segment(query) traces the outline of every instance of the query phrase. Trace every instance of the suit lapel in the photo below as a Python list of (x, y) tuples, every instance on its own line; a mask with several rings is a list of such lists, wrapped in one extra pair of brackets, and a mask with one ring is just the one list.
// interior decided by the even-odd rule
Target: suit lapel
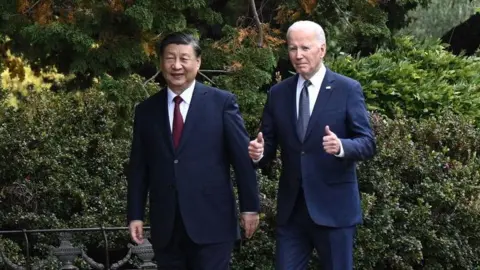
[(333, 85), (334, 79), (333, 73), (327, 68), (324, 79), (323, 79), (321, 87), (311, 115), (305, 136), (304, 141), (308, 140), (308, 137), (320, 116), (321, 116), (321, 112), (325, 107), (329, 100), (334, 89)]
[(204, 100), (208, 92), (208, 88), (201, 84), (196, 82), (192, 97), (187, 114), (179, 145), (176, 151), (177, 155), (181, 153), (181, 152), (185, 146), (187, 141), (193, 132), (196, 125), (204, 119), (203, 114), (205, 110), (203, 107), (208, 105)]
[(168, 93), (166, 88), (163, 88), (159, 94), (159, 97), (157, 103), (158, 107), (153, 108), (156, 121), (159, 129), (169, 150), (173, 153), (173, 142), (168, 110)]
[(286, 101), (286, 106), (287, 110), (286, 111), (290, 113), (291, 124), (294, 135), (300, 143), (300, 140), (298, 136), (297, 127), (297, 103), (296, 98), (297, 86), (299, 75), (297, 72), (293, 80), (291, 80), (287, 87), (289, 91), (288, 99)]

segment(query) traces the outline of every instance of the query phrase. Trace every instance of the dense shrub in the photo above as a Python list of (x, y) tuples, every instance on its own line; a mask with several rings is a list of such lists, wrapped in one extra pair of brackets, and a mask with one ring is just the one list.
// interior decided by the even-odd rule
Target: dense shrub
[[(469, 120), (448, 113), (440, 117), (418, 121), (405, 118), (390, 120), (374, 115), (372, 120), (378, 141), (378, 153), (375, 158), (359, 165), (359, 178), (365, 219), (364, 224), (359, 227), (355, 251), (357, 269), (473, 269), (480, 265), (480, 191), (480, 163), (477, 154), (480, 149), (480, 132)], [(255, 238), (247, 242), (242, 252), (236, 254), (235, 261), (238, 266), (234, 269), (273, 269), (274, 239), (275, 209), (268, 208), (261, 227)], [(268, 196), (267, 205), (274, 207), (277, 184), (275, 180), (264, 180), (262, 184), (262, 191)], [(248, 268), (255, 264), (257, 268)]]
[[(480, 163), (477, 156), (480, 146), (480, 131), (464, 118), (448, 114), (442, 117), (417, 121), (405, 118), (390, 120), (374, 114), (373, 121), (378, 140), (378, 154), (373, 160), (360, 164), (359, 171), (365, 220), (358, 233), (356, 256), (358, 269), (417, 269), (422, 265), (428, 269), (470, 269), (478, 265), (480, 256), (480, 201), (478, 189), (480, 185)], [(5, 229), (14, 228), (36, 228), (96, 226), (102, 225), (125, 226), (125, 183), (123, 165), (128, 157), (131, 117), (126, 117), (121, 127), (114, 125), (120, 117), (117, 104), (107, 100), (105, 93), (93, 89), (82, 94), (31, 94), (24, 101), (25, 106), (16, 110), (3, 108), (0, 131), (0, 151), (3, 158), (0, 163), (2, 186), (0, 194), (0, 227)], [(274, 249), (275, 201), (279, 166), (274, 167), (274, 178), (260, 177), (264, 209), (261, 227), (252, 240), (245, 241), (241, 250), (236, 252), (233, 260), (235, 269), (272, 269)], [(79, 237), (87, 247), (101, 244), (101, 236), (93, 234)], [(124, 246), (129, 237), (122, 233), (111, 235), (114, 246)], [(40, 236), (34, 240), (47, 244), (57, 244), (52, 238)], [(45, 246), (41, 244), (35, 254), (44, 254)], [(114, 86), (115, 80), (101, 87)]]
[(393, 117), (400, 112), (409, 117), (426, 117), (438, 114), (446, 110), (454, 111), (459, 114), (471, 116), (478, 120), (480, 120), (480, 68), (480, 59), (473, 57), (458, 57), (444, 50), (443, 46), (436, 41), (416, 42), (412, 37), (397, 37), (389, 49), (380, 49), (369, 57), (357, 58), (350, 56), (340, 56), (328, 62), (329, 67), (335, 71), (359, 80), (364, 88), (367, 101), (370, 109)]
[[(478, 103), (478, 64), (474, 58), (458, 58), (431, 47), (415, 47), (410, 39), (399, 39), (396, 51), (382, 50), (368, 58), (356, 59), (349, 57), (338, 58), (329, 64), (332, 69), (360, 80), (364, 87), (370, 108), (381, 113), (373, 115), (372, 122), (378, 139), (378, 154), (374, 159), (359, 164), (359, 178), (366, 222), (359, 228), (356, 252), (356, 269), (471, 269), (480, 265), (480, 241), (480, 164), (477, 154), (480, 149), (480, 130), (475, 127), (480, 108), (473, 106)], [(93, 89), (80, 93), (31, 92), (20, 101), (18, 109), (0, 107), (0, 180), (0, 229), (117, 226), (125, 226), (125, 180), (124, 165), (128, 159), (131, 136), (131, 122), (134, 104), (158, 90), (158, 85), (142, 83), (142, 78), (135, 76), (119, 80), (107, 76), (100, 79)], [(273, 269), (276, 188), (280, 165), (278, 160), (268, 176), (259, 176), (263, 200), (264, 211), (260, 228), (253, 239), (243, 242), (242, 248), (236, 251), (233, 259), (234, 269)], [(235, 76), (225, 75), (212, 78), (219, 86), (236, 92), (250, 133), (254, 137), (265, 98), (264, 94), (253, 92), (268, 79), (257, 71), (260, 77), (249, 77), (244, 69)], [(16, 262), (24, 260), (18, 253), (23, 244), (20, 238), (2, 239), (0, 241), (9, 251), (9, 256)], [(37, 244), (33, 255), (46, 256), (46, 244), (59, 244), (50, 236), (40, 235), (31, 240)], [(100, 234), (79, 234), (76, 239), (90, 248), (103, 244)], [(127, 233), (116, 233), (109, 236), (113, 248), (123, 246), (129, 241)], [(262, 72), (270, 71), (273, 58), (268, 56), (268, 65)], [(381, 114), (396, 117), (392, 121)], [(319, 262), (312, 260), (312, 267)]]
[[(107, 77), (99, 84), (97, 89), (91, 89), (81, 93), (32, 92), (23, 98), (17, 110), (12, 107), (1, 107), (0, 112), (0, 174), (0, 229), (20, 229), (113, 226), (124, 226), (126, 221), (125, 212), (125, 201), (126, 183), (124, 173), (124, 166), (127, 161), (130, 146), (132, 110), (135, 102), (141, 100), (156, 88), (152, 85), (145, 85), (145, 91), (141, 90), (139, 78), (134, 76), (128, 80), (116, 81)], [(91, 247), (102, 243), (100, 234), (86, 234), (81, 241)], [(40, 235), (32, 239), (33, 243), (53, 244), (57, 246), (56, 238), (46, 235)], [(126, 242), (128, 238), (124, 235), (112, 234), (113, 247)], [(45, 254), (45, 246), (37, 246), (36, 254)]]
[(363, 163), (359, 167), (360, 183), (365, 214), (365, 224), (359, 230), (357, 256), (359, 269), (418, 269), (421, 265), (425, 269), (472, 269), (480, 264), (480, 198), (479, 194), (480, 178), (480, 163), (477, 154), (480, 149), (479, 130), (474, 127), (472, 123), (458, 116), (447, 115), (429, 120), (416, 121), (403, 118), (391, 122), (375, 116), (373, 121), (378, 138), (379, 153), (373, 160)]

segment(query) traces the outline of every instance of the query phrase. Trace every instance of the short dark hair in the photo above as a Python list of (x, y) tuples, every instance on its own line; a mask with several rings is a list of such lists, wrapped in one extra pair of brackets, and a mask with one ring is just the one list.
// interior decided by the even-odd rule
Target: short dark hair
[(199, 57), (201, 54), (201, 47), (200, 47), (198, 39), (191, 34), (183, 32), (173, 32), (164, 37), (161, 42), (157, 45), (157, 53), (159, 56), (163, 56), (164, 51), (167, 46), (172, 44), (183, 45), (189, 45), (193, 47), (195, 54), (196, 57)]

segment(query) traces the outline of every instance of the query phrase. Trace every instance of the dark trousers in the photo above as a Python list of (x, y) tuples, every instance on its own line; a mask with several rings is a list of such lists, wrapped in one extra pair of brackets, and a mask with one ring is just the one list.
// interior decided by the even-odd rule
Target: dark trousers
[(230, 269), (229, 265), (234, 244), (234, 242), (219, 243), (200, 245), (193, 242), (187, 234), (177, 203), (177, 207), (174, 230), (170, 240), (165, 248), (155, 250), (155, 257), (157, 264), (159, 270), (226, 270)]
[(301, 270), (306, 269), (314, 248), (316, 249), (322, 264), (322, 269), (329, 270), (353, 270), (353, 243), (356, 230), (355, 226), (343, 228), (336, 228), (326, 227), (315, 224), (309, 215), (304, 196), (303, 189), (300, 188), (297, 200), (293, 211), (287, 223), (277, 228), (276, 265), (276, 270)]

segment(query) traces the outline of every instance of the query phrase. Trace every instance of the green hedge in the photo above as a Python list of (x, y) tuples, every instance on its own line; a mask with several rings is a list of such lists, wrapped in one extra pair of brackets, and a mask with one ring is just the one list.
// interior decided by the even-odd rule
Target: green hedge
[(329, 66), (334, 70), (345, 75), (359, 80), (364, 88), (366, 99), (371, 110), (393, 117), (400, 113), (410, 117), (418, 118), (431, 116), (441, 113), (446, 110), (473, 117), (480, 121), (480, 66), (480, 57), (458, 57), (444, 50), (443, 46), (436, 40), (428, 40), (424, 42), (417, 42), (411, 37), (397, 37), (388, 49), (383, 48), (368, 57), (360, 58), (355, 58), (351, 56), (341, 56), (328, 61)]
[[(424, 269), (474, 269), (480, 265), (480, 176), (480, 163), (476, 153), (480, 150), (480, 131), (467, 119), (449, 114), (431, 119), (418, 121), (404, 118), (389, 120), (376, 114), (371, 118), (378, 141), (378, 153), (375, 158), (359, 165), (359, 179), (365, 220), (358, 233), (355, 253), (357, 269), (417, 269), (423, 266)], [(274, 238), (273, 224), (275, 211), (269, 208), (263, 220), (260, 231), (235, 258), (237, 265), (261, 265), (265, 268), (245, 268), (239, 267), (235, 269), (273, 269), (274, 244), (270, 241)], [(276, 181), (262, 178), (262, 191), (268, 196), (267, 205), (273, 206), (275, 199)], [(317, 260), (313, 260), (312, 265), (316, 265)]]
[[(476, 155), (480, 147), (480, 131), (464, 118), (448, 115), (434, 119), (419, 121), (405, 119), (389, 120), (374, 114), (373, 122), (378, 141), (378, 155), (372, 160), (361, 164), (359, 168), (365, 223), (359, 230), (356, 253), (358, 269), (410, 269), (423, 263), (430, 269), (470, 269), (480, 262), (480, 200), (479, 196), (480, 178), (480, 164)], [(1, 179), (10, 179), (3, 184), (0, 196), (0, 228), (48, 228), (108, 225), (121, 226), (125, 221), (125, 182), (122, 166), (126, 160), (129, 147), (129, 132), (119, 133), (114, 123), (118, 116), (115, 104), (106, 100), (104, 93), (92, 90), (83, 94), (49, 95), (32, 95), (25, 101), (26, 109), (4, 112), (0, 132), (0, 154), (4, 157), (0, 163)], [(244, 243), (244, 248), (235, 254), (235, 269), (254, 269), (247, 266), (262, 265), (272, 270), (274, 247), (274, 230), (275, 201), (277, 181), (261, 176), (261, 187), (265, 197), (266, 212), (260, 229), (253, 240)], [(117, 247), (123, 245), (128, 239), (126, 234), (111, 234)], [(97, 235), (80, 237), (88, 245), (100, 243), (102, 239)], [(51, 239), (44, 237), (36, 240), (52, 243)], [(273, 171), (278, 175), (278, 163)]]
[[(364, 59), (340, 58), (331, 63), (331, 68), (361, 80), (365, 88), (369, 105), (396, 118), (392, 120), (375, 113), (372, 119), (378, 142), (378, 155), (373, 159), (358, 166), (365, 222), (359, 229), (356, 252), (357, 269), (418, 269), (422, 266), (426, 269), (472, 269), (480, 264), (480, 164), (477, 154), (480, 149), (480, 130), (475, 127), (476, 112), (457, 116), (471, 102), (475, 102), (476, 92), (469, 86), (464, 86), (463, 99), (453, 98), (435, 102), (435, 93), (440, 92), (442, 96), (458, 83), (475, 85), (477, 75), (473, 73), (474, 59), (453, 58), (440, 51), (433, 57), (422, 56), (421, 48), (409, 53), (383, 51)], [(82, 93), (32, 93), (22, 100), (19, 110), (0, 108), (0, 177), (0, 228), (49, 228), (93, 226), (125, 226), (125, 187), (124, 165), (127, 161), (131, 137), (132, 111), (134, 104), (157, 90), (156, 85), (148, 84), (144, 88), (141, 77), (133, 76), (122, 80), (105, 77), (94, 88)], [(259, 175), (265, 211), (260, 228), (253, 239), (245, 242), (242, 249), (234, 254), (234, 269), (273, 269), (275, 210), (277, 182), (280, 163), (276, 161), (269, 177)], [(241, 92), (239, 87), (233, 90), (238, 93), (240, 105), (251, 134), (255, 133), (265, 95), (251, 91)], [(423, 69), (426, 87), (419, 79), (417, 89), (425, 99), (418, 100), (407, 98), (416, 95), (407, 88), (409, 77)], [(8, 249), (10, 256), (17, 262), (25, 259), (17, 253), (23, 244), (22, 239), (4, 239), (0, 240)], [(34, 251), (36, 255), (46, 256), (46, 245), (58, 243), (48, 235), (40, 235), (31, 241), (41, 243)], [(102, 236), (95, 234), (78, 234), (76, 239), (91, 248), (102, 244)], [(112, 233), (109, 237), (113, 248), (124, 246), (129, 241), (127, 233)], [(404, 95), (394, 95), (374, 84), (374, 80), (385, 85), (392, 83), (392, 88), (406, 89)], [(438, 54), (450, 59), (439, 72)], [(235, 82), (224, 75), (216, 81), (234, 86)], [(455, 63), (464, 69), (448, 73), (445, 68)], [(412, 73), (399, 74), (404, 61)], [(447, 108), (452, 107), (457, 114), (443, 113), (442, 104)], [(432, 109), (425, 113), (421, 106), (429, 103)], [(442, 83), (434, 84), (434, 74), (442, 76), (436, 79)], [(404, 112), (408, 117), (398, 116), (397, 109)], [(312, 259), (312, 267), (319, 263)]]

